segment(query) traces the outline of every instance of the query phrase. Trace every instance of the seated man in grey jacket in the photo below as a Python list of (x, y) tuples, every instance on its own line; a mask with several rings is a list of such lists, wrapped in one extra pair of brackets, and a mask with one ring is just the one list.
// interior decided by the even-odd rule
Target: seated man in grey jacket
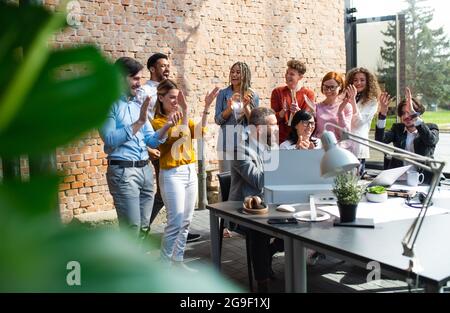
[[(235, 152), (236, 153), (231, 165), (231, 183), (229, 200), (239, 201), (243, 201), (245, 197), (258, 195), (262, 198), (264, 181), (263, 155), (272, 145), (278, 134), (278, 127), (275, 113), (272, 109), (264, 107), (259, 107), (252, 110), (250, 116), (248, 138), (243, 142), (237, 145)], [(246, 233), (250, 241), (250, 252), (253, 265), (255, 278), (258, 283), (258, 292), (267, 292), (271, 269), (271, 259), (274, 252), (274, 247), (282, 247), (282, 240), (278, 240), (271, 245), (270, 242), (270, 236), (256, 231), (246, 229)]]

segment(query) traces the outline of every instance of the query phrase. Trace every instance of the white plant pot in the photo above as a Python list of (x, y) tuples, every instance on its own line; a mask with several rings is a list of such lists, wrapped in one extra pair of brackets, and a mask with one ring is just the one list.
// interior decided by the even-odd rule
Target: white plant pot
[(387, 192), (381, 193), (383, 194), (379, 194), (369, 193), (367, 191), (366, 195), (366, 199), (370, 202), (375, 202), (380, 203), (388, 200), (388, 196)]

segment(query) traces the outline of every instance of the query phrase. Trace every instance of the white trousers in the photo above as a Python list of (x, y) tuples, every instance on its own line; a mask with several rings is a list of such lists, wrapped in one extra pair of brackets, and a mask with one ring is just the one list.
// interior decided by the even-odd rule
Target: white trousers
[(193, 216), (197, 195), (198, 186), (197, 183), (197, 174), (195, 168), (195, 164), (189, 164), (166, 170), (161, 169), (159, 175), (159, 179), (161, 194), (163, 200), (167, 211), (167, 225), (165, 228), (161, 245), (161, 258), (166, 261), (183, 261), (184, 254), (189, 227)]

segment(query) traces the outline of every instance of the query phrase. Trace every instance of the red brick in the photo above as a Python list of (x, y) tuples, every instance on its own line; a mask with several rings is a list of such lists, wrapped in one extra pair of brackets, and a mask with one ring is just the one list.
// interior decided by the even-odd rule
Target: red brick
[(98, 185), (97, 184), (97, 182), (93, 180), (91, 180), (84, 183), (85, 188), (86, 187), (90, 187)]
[(57, 162), (60, 163), (64, 163), (69, 161), (69, 157), (65, 155), (57, 155)]
[(97, 173), (97, 168), (93, 166), (87, 168), (86, 167), (85, 172), (89, 174), (93, 173)]
[(87, 196), (86, 198), (86, 195), (80, 195), (73, 197), (74, 201), (78, 201), (77, 202), (81, 201), (86, 200)]
[(68, 176), (64, 178), (64, 182), (67, 183), (74, 182), (75, 180), (75, 176), (71, 175), (69, 176)]
[(79, 148), (80, 153), (82, 154), (91, 153), (91, 146), (83, 145), (83, 146)]
[(93, 203), (92, 202), (85, 200), (84, 200), (80, 202), (80, 207), (84, 208), (89, 206)]
[(71, 169), (76, 167), (74, 166), (76, 166), (74, 162), (66, 162), (68, 163), (63, 163), (62, 166), (64, 170), (66, 170)]
[(77, 162), (76, 164), (78, 168), (85, 168), (89, 166), (89, 162), (87, 161), (80, 161), (82, 162)]
[(88, 187), (86, 188), (80, 188), (79, 191), (80, 194), (90, 194), (92, 192), (92, 188)]
[(75, 155), (71, 155), (70, 157), (70, 161), (74, 162), (81, 161), (83, 160), (83, 156), (81, 154), (77, 154)]
[(78, 189), (72, 189), (64, 191), (66, 192), (66, 196), (69, 197), (78, 195), (79, 193)]
[(75, 182), (71, 184), (71, 188), (74, 189), (80, 188), (84, 186), (83, 182)]
[(76, 175), (78, 175), (84, 173), (84, 169), (80, 168), (74, 168), (71, 170), (71, 174)]
[(88, 179), (88, 175), (83, 173), (84, 174), (76, 175), (76, 180), (82, 182), (86, 181)]
[(90, 164), (91, 166), (95, 166), (102, 165), (103, 164), (103, 160), (101, 159), (92, 159), (94, 160), (90, 160)]
[(71, 184), (60, 184), (59, 186), (59, 190), (62, 191), (67, 190), (71, 188), (70, 185)]

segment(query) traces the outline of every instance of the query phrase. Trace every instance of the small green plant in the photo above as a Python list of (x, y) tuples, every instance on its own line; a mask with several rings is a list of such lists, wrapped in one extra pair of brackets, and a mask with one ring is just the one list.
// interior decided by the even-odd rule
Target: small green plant
[(358, 184), (358, 177), (350, 172), (345, 172), (337, 175), (334, 181), (333, 193), (337, 196), (337, 202), (341, 204), (358, 204), (364, 192), (365, 187)]
[(386, 187), (377, 185), (377, 186), (368, 187), (367, 190), (368, 193), (377, 194), (382, 194), (386, 192)]

